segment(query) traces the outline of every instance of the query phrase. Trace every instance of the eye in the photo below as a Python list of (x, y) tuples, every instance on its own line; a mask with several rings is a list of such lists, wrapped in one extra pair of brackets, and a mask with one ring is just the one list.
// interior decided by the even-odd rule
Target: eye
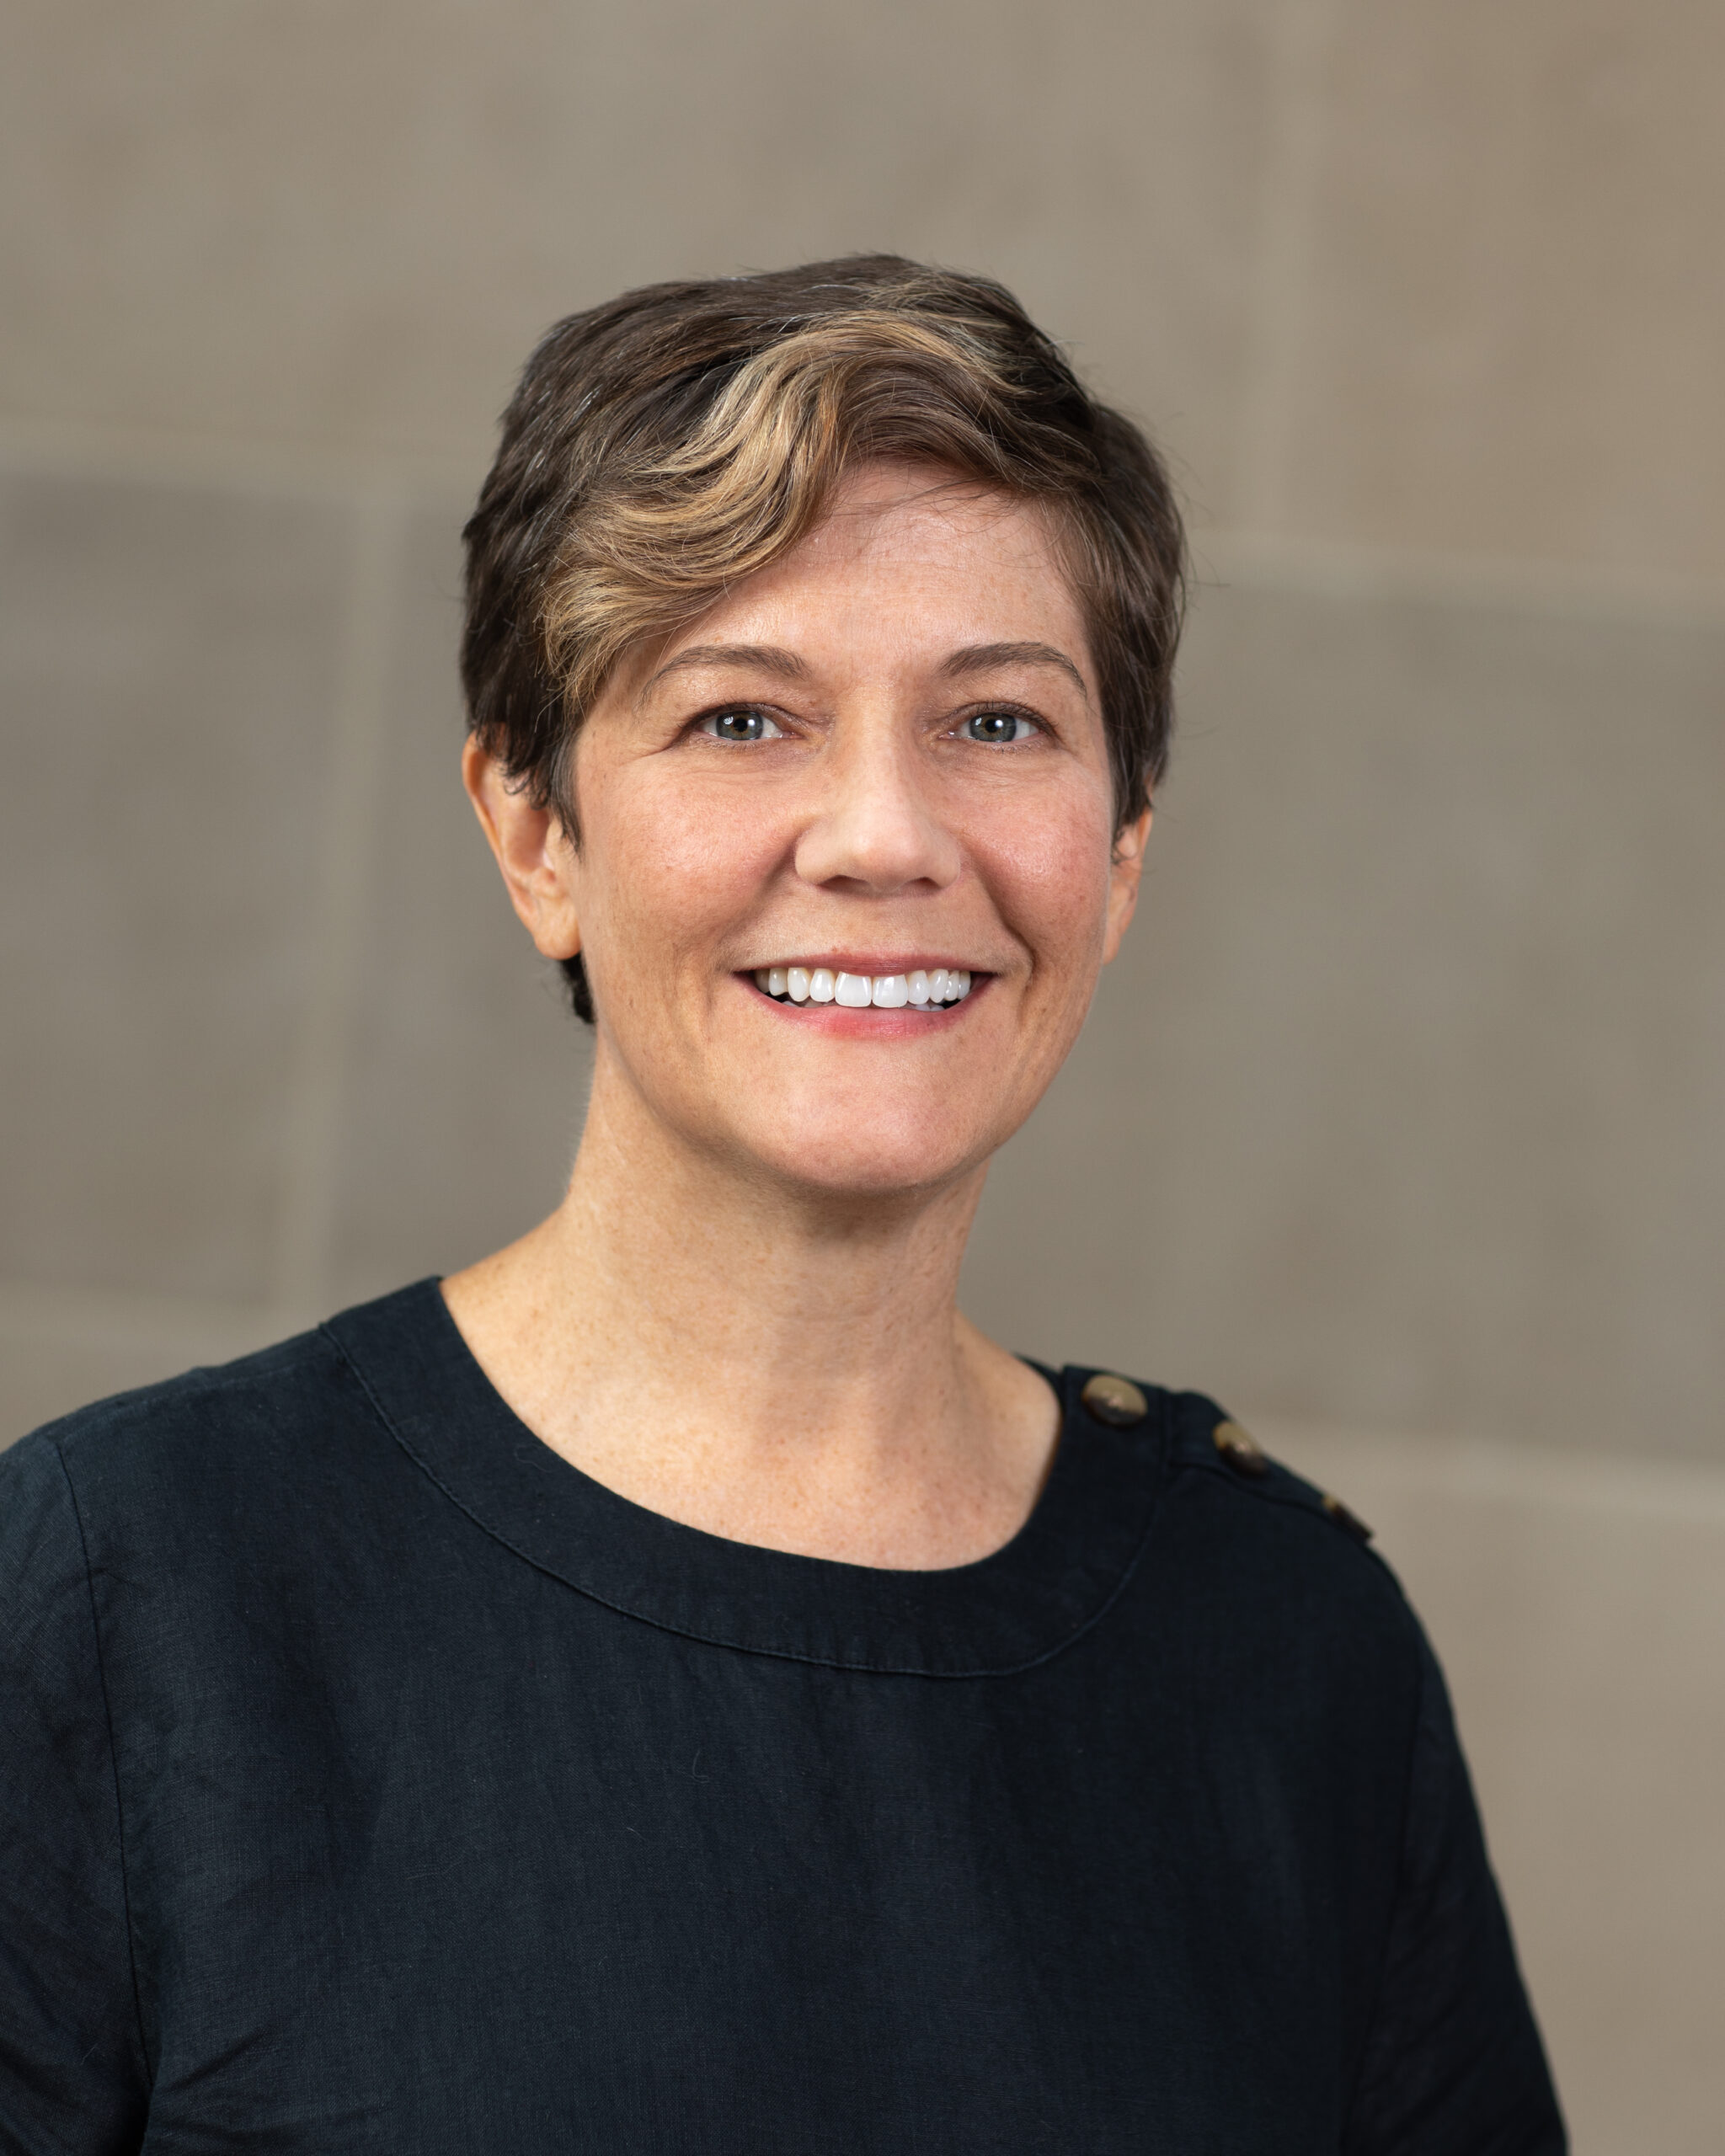
[(782, 738), (782, 729), (765, 712), (754, 707), (732, 707), (708, 713), (696, 722), (695, 732), (723, 742), (745, 744)]
[(1023, 715), (1008, 711), (988, 711), (975, 713), (962, 723), (961, 732), (964, 739), (991, 745), (1010, 745), (1029, 738), (1038, 729), (1034, 722)]

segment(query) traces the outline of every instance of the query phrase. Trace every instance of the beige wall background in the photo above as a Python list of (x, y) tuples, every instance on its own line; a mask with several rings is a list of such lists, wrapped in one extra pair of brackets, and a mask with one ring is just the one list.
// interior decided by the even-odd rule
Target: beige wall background
[(1583, 2156), (1725, 2147), (1725, 13), (1712, 0), (879, 0), (846, 10), (768, 0), (14, 0), (0, 23), (0, 1422), (7, 1437), (92, 1396), (230, 1353), (510, 1236), (554, 1202), (579, 1129), (585, 1049), (509, 915), (456, 787), (457, 532), (516, 365), (548, 320), (633, 283), (885, 246), (995, 272), (1172, 451), (1193, 510), (1202, 577), (1146, 905), (1071, 1065), (996, 1172), (968, 1284), (974, 1312), (1018, 1347), (1208, 1388), (1375, 1523), (1450, 1666), (1518, 1930)]

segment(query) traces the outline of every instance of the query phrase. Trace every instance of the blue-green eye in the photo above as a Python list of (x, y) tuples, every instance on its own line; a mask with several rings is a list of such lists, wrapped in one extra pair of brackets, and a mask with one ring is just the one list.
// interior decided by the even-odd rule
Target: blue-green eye
[(1033, 729), (1033, 722), (1018, 714), (1008, 712), (991, 711), (974, 714), (964, 723), (964, 734), (970, 739), (991, 745), (1010, 745), (1028, 738)]
[(782, 731), (771, 718), (756, 708), (740, 707), (708, 713), (697, 722), (697, 730), (713, 739), (725, 742), (746, 744), (782, 737)]

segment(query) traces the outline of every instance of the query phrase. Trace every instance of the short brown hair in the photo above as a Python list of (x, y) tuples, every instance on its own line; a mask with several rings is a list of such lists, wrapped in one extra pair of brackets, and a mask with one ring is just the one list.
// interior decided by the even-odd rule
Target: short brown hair
[[(1135, 425), (1087, 394), (1058, 350), (997, 283), (885, 255), (868, 255), (739, 278), (662, 284), (633, 291), (554, 325), (530, 358), (503, 421), (500, 450), (467, 527), (467, 622), (461, 656), (470, 729), (512, 779), (574, 831), (569, 754), (585, 715), (623, 653), (700, 615), (738, 580), (783, 555), (813, 527), (846, 472), (870, 457), (921, 459), (1050, 508), (1091, 637), (1120, 826), (1141, 812), (1166, 766), (1172, 725), (1172, 675), (1184, 606), (1184, 540), (1163, 462)], [(576, 1011), (593, 1017), (579, 958), (564, 963)]]

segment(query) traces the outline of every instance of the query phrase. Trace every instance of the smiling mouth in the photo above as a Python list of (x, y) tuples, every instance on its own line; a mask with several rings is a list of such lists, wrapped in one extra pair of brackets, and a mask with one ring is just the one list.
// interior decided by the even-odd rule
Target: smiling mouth
[(821, 967), (788, 967), (756, 969), (752, 977), (758, 990), (775, 1001), (792, 1004), (834, 1004), (846, 1008), (913, 1009), (933, 1011), (964, 1001), (971, 991), (972, 974), (961, 969), (916, 969), (906, 974), (868, 975)]

